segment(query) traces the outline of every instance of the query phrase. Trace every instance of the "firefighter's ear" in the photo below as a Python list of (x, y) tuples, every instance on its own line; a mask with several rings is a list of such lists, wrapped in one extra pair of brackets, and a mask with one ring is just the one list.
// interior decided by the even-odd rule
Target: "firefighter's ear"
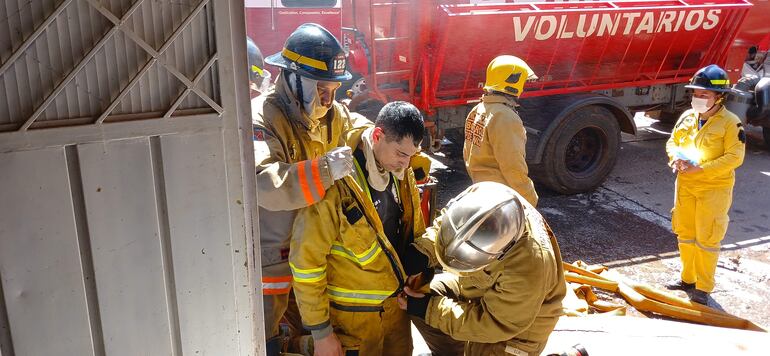
[(384, 132), (382, 128), (380, 127), (375, 127), (373, 130), (372, 136), (373, 142), (374, 144), (378, 144), (380, 140), (384, 137)]

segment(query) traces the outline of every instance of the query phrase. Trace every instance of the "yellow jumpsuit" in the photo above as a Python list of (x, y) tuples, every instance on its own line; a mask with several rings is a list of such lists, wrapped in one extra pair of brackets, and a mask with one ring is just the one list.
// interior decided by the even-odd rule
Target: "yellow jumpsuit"
[(534, 206), (537, 205), (538, 197), (532, 181), (528, 176), (528, 167), (525, 159), (526, 131), (522, 121), (515, 110), (515, 104), (509, 99), (501, 95), (483, 94), (482, 102), (475, 106), (466, 118), (465, 129), (465, 139), (463, 152), (466, 168), (473, 182), (490, 181), (497, 182), (508, 186), (515, 190)]
[(676, 157), (677, 151), (683, 152), (689, 158), (695, 161), (704, 171), (696, 173), (677, 174), (674, 207), (672, 211), (672, 231), (677, 235), (682, 266), (681, 279), (687, 283), (695, 283), (697, 289), (710, 293), (714, 287), (714, 277), (722, 240), (726, 233), (729, 221), (728, 212), (732, 202), (732, 193), (735, 180), (735, 171), (743, 162), (745, 151), (745, 135), (740, 119), (723, 107), (709, 119), (699, 130), (697, 113), (692, 110), (686, 111), (679, 119), (665, 147), (671, 163)]
[[(301, 211), (294, 226), (290, 252), (290, 262), (294, 279), (294, 289), (303, 323), (316, 339), (324, 337), (333, 331), (340, 340), (344, 351), (356, 350), (362, 355), (410, 355), (412, 351), (411, 331), (408, 316), (398, 306), (395, 293), (401, 290), (406, 277), (400, 258), (384, 233), (383, 227), (373, 203), (362, 186), (366, 184), (349, 176), (330, 187), (322, 201)], [(420, 208), (420, 199), (412, 169), (408, 167), (403, 180), (397, 182), (403, 212), (401, 229), (406, 240), (408, 235), (420, 236), (426, 230)], [(347, 139), (349, 146), (357, 147), (362, 130), (355, 130)]]
[(252, 100), (253, 134), (258, 195), (260, 240), (262, 271), (262, 288), (266, 334), (267, 340), (279, 335), (279, 325), (284, 313), (290, 321), (299, 319), (294, 304), (289, 300), (292, 278), (288, 263), (289, 245), (291, 230), (298, 209), (314, 204), (325, 195), (325, 190), (332, 185), (333, 181), (328, 171), (326, 160), (320, 158), (326, 153), (339, 145), (344, 132), (357, 126), (371, 123), (362, 116), (350, 112), (341, 104), (334, 102), (327, 118), (314, 123), (301, 113), (299, 103), (293, 96), (283, 78), (279, 77), (273, 91)]
[[(441, 331), (455, 340), (465, 341), (465, 355), (477, 356), (500, 355), (540, 355), (559, 317), (563, 314), (562, 301), (566, 293), (566, 286), (559, 247), (554, 235), (540, 214), (531, 205), (524, 203), (527, 222), (525, 233), (506, 254), (501, 260), (494, 262), (482, 270), (460, 276), (446, 273), (437, 276), (431, 284), (431, 290), (436, 294), (429, 301), (425, 319), (426, 324)], [(441, 228), (439, 216), (425, 234), (415, 242), (417, 248), (428, 256), (432, 265), (438, 265), (434, 245)]]

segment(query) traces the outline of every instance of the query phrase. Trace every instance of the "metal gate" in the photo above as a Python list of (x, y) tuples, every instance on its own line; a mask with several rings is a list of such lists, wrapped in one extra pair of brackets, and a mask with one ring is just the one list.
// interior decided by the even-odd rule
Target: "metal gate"
[(262, 304), (252, 282), (259, 279), (251, 222), (256, 221), (254, 170), (244, 45), (243, 0), (18, 0), (0, 4), (0, 355), (261, 355), (263, 340), (261, 314), (253, 312)]

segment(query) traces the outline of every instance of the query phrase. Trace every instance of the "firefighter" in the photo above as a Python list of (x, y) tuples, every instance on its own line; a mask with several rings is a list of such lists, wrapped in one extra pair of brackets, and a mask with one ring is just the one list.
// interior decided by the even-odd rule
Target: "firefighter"
[(271, 74), (265, 67), (263, 56), (256, 44), (250, 37), (247, 37), (247, 53), (249, 69), (249, 83), (250, 91), (256, 96), (266, 92), (270, 86), (270, 82)]
[[(421, 271), (427, 260), (412, 244), (415, 235), (420, 236), (425, 230), (415, 178), (410, 163), (410, 158), (418, 153), (425, 129), (419, 109), (406, 102), (392, 102), (382, 108), (374, 125), (364, 129), (355, 129), (347, 134), (347, 142), (354, 150), (355, 175), (335, 182), (321, 202), (302, 210), (294, 226), (290, 252), (290, 263), (294, 277), (294, 290), (304, 326), (313, 334), (315, 355), (412, 355), (411, 328), (407, 314), (399, 308), (395, 295), (400, 292), (411, 265), (415, 271)], [(410, 264), (412, 258), (419, 260)]]
[(714, 289), (714, 278), (721, 242), (727, 230), (736, 169), (742, 164), (744, 157), (746, 136), (740, 119), (722, 105), (726, 96), (731, 90), (727, 73), (717, 65), (710, 65), (697, 71), (686, 88), (693, 89), (692, 108), (684, 112), (675, 126), (666, 147), (670, 165), (677, 174), (675, 189), (675, 200), (672, 212), (672, 229), (677, 236), (682, 268), (680, 277), (666, 284), (667, 289), (678, 289), (690, 292), (690, 300), (707, 305), (709, 293)]
[(338, 147), (343, 133), (359, 123), (369, 123), (363, 116), (351, 113), (342, 105), (334, 101), (335, 90), (352, 75), (346, 70), (345, 55), (337, 39), (323, 27), (315, 24), (302, 24), (288, 37), (282, 51), (267, 58), (266, 62), (281, 68), (274, 89), (252, 101), (254, 147), (259, 205), (259, 220), (264, 311), (268, 355), (277, 355), (283, 347), (279, 333), (281, 319), (285, 314), (291, 325), (296, 325), (293, 335), (302, 330), (295, 304), (290, 298), (292, 276), (288, 263), (290, 233), (298, 210), (320, 201), (334, 181), (352, 173), (353, 160), (350, 148)]
[[(411, 315), (424, 319), (424, 323), (444, 334), (443, 338), (430, 337), (425, 339), (432, 351), (458, 340), (464, 342), (464, 355), (540, 355), (559, 317), (563, 314), (562, 301), (566, 293), (566, 285), (559, 248), (555, 237), (539, 212), (519, 194), (507, 186), (494, 182), (480, 182), (471, 186), (451, 201), (424, 235), (415, 242), (418, 249), (429, 257), (431, 266), (441, 265), (447, 273), (438, 274), (431, 283), (428, 294), (420, 293), (409, 287), (405, 287), (406, 298), (400, 295), (399, 304)], [(462, 351), (443, 355), (463, 355)]]
[(502, 55), (492, 60), (487, 69), (483, 95), (480, 103), (473, 108), (466, 118), (464, 133), (465, 137), (463, 152), (466, 168), (473, 182), (490, 181), (501, 183), (513, 188), (535, 207), (538, 199), (532, 180), (528, 176), (528, 169), (525, 159), (526, 131), (522, 121), (517, 112), (518, 102), (526, 81), (538, 78), (524, 61), (514, 56)]

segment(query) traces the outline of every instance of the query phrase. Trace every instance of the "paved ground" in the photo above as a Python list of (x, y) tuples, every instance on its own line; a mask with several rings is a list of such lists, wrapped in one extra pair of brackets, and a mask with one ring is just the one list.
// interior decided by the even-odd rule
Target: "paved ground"
[[(604, 264), (638, 281), (658, 285), (678, 276), (679, 264), (676, 240), (670, 229), (670, 212), (673, 202), (674, 176), (666, 165), (665, 142), (672, 128), (637, 114), (638, 136), (624, 136), (618, 163), (606, 182), (596, 192), (562, 197), (539, 186), (539, 209), (547, 219), (557, 235), (565, 261), (583, 260), (587, 262)], [(745, 164), (738, 170), (729, 230), (724, 241), (717, 272), (717, 283), (710, 305), (770, 327), (770, 153), (763, 145), (760, 133), (750, 132)], [(460, 159), (437, 155), (436, 159), (443, 164), (438, 166), (434, 173), (439, 179), (439, 201), (441, 206), (471, 183)]]

